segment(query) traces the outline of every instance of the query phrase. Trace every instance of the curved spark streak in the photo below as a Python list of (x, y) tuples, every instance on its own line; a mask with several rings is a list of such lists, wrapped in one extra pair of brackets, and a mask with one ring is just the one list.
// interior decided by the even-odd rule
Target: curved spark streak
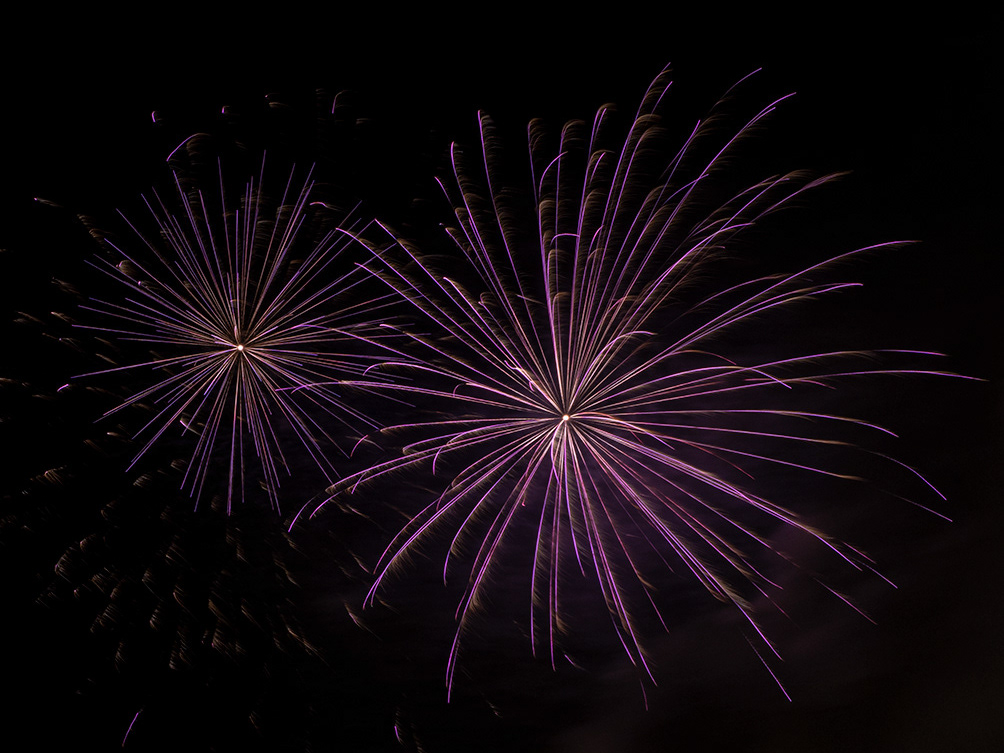
[[(707, 211), (704, 194), (724, 158), (781, 100), (763, 109), (703, 159), (698, 147), (712, 131), (700, 122), (674, 156), (653, 166), (665, 154), (657, 111), (671, 82), (665, 70), (650, 87), (624, 139), (610, 145), (608, 107), (599, 110), (591, 128), (577, 121), (566, 124), (553, 157), (538, 121), (528, 127), (536, 226), (529, 226), (498, 180), (496, 166), (504, 153), (488, 116), (480, 116), (481, 150), (474, 157), (453, 146), (451, 181), (440, 180), (458, 223), (447, 232), (468, 266), (445, 277), (409, 243), (385, 227), (395, 242), (383, 247), (369, 243), (374, 258), (363, 266), (443, 333), (432, 337), (402, 328), (414, 364), (389, 359), (383, 367), (410, 366), (417, 380), (384, 388), (434, 398), (472, 411), (472, 417), (403, 424), (386, 430), (425, 433), (400, 455), (345, 478), (329, 489), (329, 502), (373, 479), (426, 465), (455, 464), (448, 486), (401, 530), (379, 559), (369, 603), (391, 571), (439, 526), (454, 526), (443, 572), (469, 541), (475, 541), (447, 670), (447, 685), (452, 684), (464, 631), (487, 586), (489, 573), (504, 568), (500, 551), (519, 537), (512, 522), (524, 514), (536, 520), (532, 557), (530, 627), (534, 651), (544, 644), (553, 664), (564, 633), (561, 563), (567, 559), (596, 579), (617, 635), (630, 659), (651, 677), (643, 645), (643, 611), (665, 624), (656, 572), (674, 557), (714, 596), (735, 606), (769, 648), (740, 583), (765, 596), (778, 587), (756, 561), (772, 555), (771, 534), (784, 526), (814, 539), (855, 568), (871, 569), (866, 557), (800, 520), (796, 513), (756, 492), (759, 476), (782, 467), (818, 478), (855, 478), (827, 466), (828, 456), (809, 462), (784, 455), (794, 447), (837, 448), (848, 444), (838, 437), (805, 432), (803, 427), (885, 429), (857, 418), (793, 408), (785, 396), (862, 374), (945, 374), (935, 369), (878, 368), (874, 352), (838, 351), (741, 363), (714, 349), (719, 336), (768, 313), (852, 287), (857, 283), (815, 281), (816, 275), (853, 256), (895, 245), (886, 243), (847, 252), (796, 273), (758, 278), (695, 297), (707, 269), (726, 260), (737, 237), (835, 175), (811, 179), (797, 173), (767, 178)], [(537, 235), (539, 262), (524, 248), (528, 230)]]
[(133, 435), (144, 442), (133, 464), (179, 425), (196, 436), (183, 483), (194, 497), (199, 498), (216, 467), (226, 468), (227, 506), (245, 497), (245, 480), (257, 465), (271, 503), (278, 508), (281, 478), (290, 471), (289, 448), (300, 446), (331, 484), (338, 476), (328, 452), (338, 445), (331, 430), (336, 426), (377, 428), (335, 388), (347, 378), (358, 379), (375, 360), (354, 344), (380, 339), (379, 324), (386, 313), (387, 297), (353, 302), (351, 295), (366, 275), (343, 259), (354, 231), (335, 228), (314, 232), (314, 215), (332, 217), (327, 207), (313, 200), (315, 189), (310, 170), (302, 181), (291, 171), (276, 202), (265, 191), (264, 162), (260, 174), (248, 182), (236, 204), (229, 199), (220, 168), (218, 188), (185, 189), (175, 173), (176, 202), (168, 203), (157, 194), (143, 200), (160, 236), (152, 239), (122, 215), (140, 243), (106, 243), (113, 255), (91, 264), (131, 291), (120, 300), (93, 301), (84, 308), (111, 322), (87, 324), (82, 327), (150, 347), (152, 358), (82, 376), (127, 372), (145, 375), (148, 383), (106, 414), (111, 415), (144, 400), (155, 402), (154, 417)]

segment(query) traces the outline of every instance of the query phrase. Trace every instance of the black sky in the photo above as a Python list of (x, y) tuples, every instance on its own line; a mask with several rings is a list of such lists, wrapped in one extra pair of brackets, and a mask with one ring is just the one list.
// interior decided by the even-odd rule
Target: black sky
[[(414, 14), (394, 22), (366, 12), (273, 20), (279, 8), (248, 29), (174, 9), (160, 20), (48, 16), (38, 11), (19, 27), (31, 52), (4, 51), (5, 89), (1, 107), (6, 145), (0, 225), (4, 332), (12, 344), (0, 373), (35, 385), (4, 394), (5, 440), (12, 448), (4, 475), (3, 560), (10, 638), (3, 643), (8, 681), (18, 698), (0, 713), (6, 740), (34, 739), (39, 750), (72, 743), (107, 751), (118, 747), (134, 713), (141, 711), (126, 750), (387, 750), (668, 751), (993, 750), (1004, 744), (999, 551), (1002, 365), (999, 155), (1001, 72), (991, 19), (865, 23), (863, 19), (657, 18), (630, 8), (567, 22), (518, 17), (506, 8), (481, 7), (457, 19)], [(653, 644), (662, 675), (645, 712), (638, 683), (618, 653), (597, 651), (590, 673), (558, 672), (532, 659), (517, 623), (492, 631), (470, 660), (469, 679), (447, 705), (441, 679), (453, 622), (449, 595), (437, 586), (435, 565), (402, 589), (399, 613), (377, 610), (367, 633), (347, 616), (362, 598), (346, 550), (370, 553), (379, 537), (362, 525), (362, 541), (347, 543), (356, 528), (308, 534), (292, 567), (301, 583), (295, 603), (321, 657), (261, 661), (266, 649), (222, 665), (165, 673), (142, 654), (124, 669), (104, 652), (108, 639), (90, 632), (90, 607), (65, 594), (37, 603), (63, 550), (101, 522), (102, 494), (142, 506), (145, 492), (75, 467), (72, 481), (40, 494), (30, 480), (50, 465), (82, 463), (77, 447), (90, 435), (86, 409), (25, 397), (53, 393), (69, 368), (37, 327), (12, 324), (18, 310), (49, 320), (52, 278), (72, 279), (90, 248), (73, 215), (109, 217), (163, 178), (163, 158), (188, 133), (218, 127), (221, 106), (245, 108), (254, 129), (284, 108), (309, 107), (316, 89), (353, 91), (358, 111), (371, 122), (365, 189), (381, 196), (387, 213), (405, 215), (412, 196), (432, 196), (431, 179), (448, 140), (473, 140), (478, 110), (486, 110), (516, 140), (531, 117), (588, 118), (606, 101), (632, 111), (650, 79), (669, 62), (676, 72), (681, 128), (701, 117), (729, 85), (757, 67), (764, 96), (798, 92), (770, 124), (756, 158), (767, 168), (851, 172), (814, 210), (822, 252), (898, 238), (921, 242), (859, 269), (867, 292), (839, 323), (871, 346), (938, 350), (950, 354), (950, 369), (988, 381), (909, 384), (885, 400), (903, 438), (896, 456), (918, 467), (946, 493), (949, 524), (919, 511), (877, 514), (854, 507), (849, 527), (871, 545), (897, 589), (866, 581), (855, 594), (877, 619), (874, 625), (835, 601), (807, 600), (802, 617), (779, 627), (780, 675), (793, 700), (785, 700), (735, 625), (713, 605), (681, 608), (686, 618)], [(117, 564), (144, 560), (143, 542), (213, 526), (174, 508), (166, 518), (134, 517), (136, 551), (118, 555)], [(257, 733), (248, 721), (248, 707), (263, 721)], [(269, 525), (251, 516), (245, 529)]]

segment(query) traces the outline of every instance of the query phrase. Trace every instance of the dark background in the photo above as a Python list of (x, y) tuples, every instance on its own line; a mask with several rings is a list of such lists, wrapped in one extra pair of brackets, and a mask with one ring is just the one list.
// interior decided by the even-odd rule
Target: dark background
[[(0, 373), (22, 385), (5, 393), (4, 549), (7, 702), (0, 713), (7, 746), (116, 748), (139, 710), (127, 749), (667, 751), (671, 750), (993, 750), (1004, 744), (1000, 588), (1001, 264), (998, 239), (1001, 70), (992, 18), (948, 18), (923, 22), (829, 19), (650, 16), (627, 5), (611, 14), (551, 21), (498, 6), (475, 7), (462, 16), (349, 12), (324, 17), (275, 9), (259, 21), (214, 18), (173, 7), (143, 19), (40, 12), (11, 25), (27, 47), (4, 51), (3, 131), (5, 147), (0, 226), (5, 349)], [(73, 278), (92, 246), (74, 215), (107, 216), (162, 179), (165, 154), (193, 131), (218, 128), (221, 106), (242, 107), (251, 131), (313, 105), (315, 90), (352, 90), (359, 113), (369, 120), (363, 183), (390, 216), (406, 216), (411, 198), (432, 196), (431, 177), (449, 140), (474, 141), (477, 110), (492, 112), (518, 153), (527, 119), (588, 117), (606, 101), (632, 111), (650, 79), (667, 63), (674, 65), (680, 126), (695, 122), (730, 84), (760, 66), (764, 96), (798, 92), (771, 122), (754, 157), (769, 171), (794, 167), (851, 172), (793, 231), (818, 231), (820, 253), (897, 238), (921, 241), (854, 270), (867, 287), (855, 305), (825, 321), (866, 345), (931, 349), (950, 354), (949, 368), (987, 382), (929, 381), (898, 387), (880, 400), (902, 438), (896, 456), (920, 469), (946, 494), (949, 523), (923, 513), (853, 512), (853, 524), (898, 590), (868, 582), (855, 592), (877, 625), (835, 601), (807, 601), (805, 618), (781, 629), (779, 675), (793, 700), (785, 700), (735, 626), (715, 605), (681, 609), (679, 622), (653, 643), (661, 684), (648, 692), (649, 710), (624, 658), (598, 650), (589, 672), (552, 671), (533, 659), (517, 627), (488, 631), (450, 705), (441, 684), (453, 615), (432, 566), (410, 584), (397, 614), (378, 609), (364, 631), (349, 619), (364, 590), (345, 548), (368, 553), (376, 534), (361, 527), (361, 544), (341, 547), (355, 526), (302, 534), (295, 602), (320, 657), (292, 653), (288, 663), (261, 647), (208, 669), (196, 661), (166, 672), (144, 654), (117, 665), (90, 624), (94, 607), (59, 591), (46, 600), (59, 556), (103, 520), (107, 496), (162, 510), (175, 535), (214, 538), (167, 496), (87, 472), (88, 403), (71, 408), (54, 396), (72, 368), (52, 339), (51, 307), (65, 303), (49, 281)], [(143, 559), (143, 541), (161, 541), (151, 513), (116, 566)], [(269, 518), (243, 513), (249, 540), (273, 536)], [(70, 480), (40, 492), (35, 478), (50, 467), (62, 467)], [(29, 311), (42, 324), (14, 326), (16, 311)], [(197, 579), (195, 556), (184, 561)]]

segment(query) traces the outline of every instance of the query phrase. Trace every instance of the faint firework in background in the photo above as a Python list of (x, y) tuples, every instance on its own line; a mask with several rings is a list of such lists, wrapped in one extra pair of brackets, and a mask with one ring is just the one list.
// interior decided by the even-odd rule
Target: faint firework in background
[[(442, 576), (461, 569), (467, 577), (446, 672), (451, 687), (464, 638), (478, 612), (493, 600), (492, 583), (528, 568), (530, 641), (556, 664), (577, 630), (569, 605), (578, 600), (573, 571), (597, 583), (619, 643), (644, 674), (652, 677), (643, 642), (654, 626), (667, 626), (666, 570), (686, 571), (714, 596), (740, 610), (757, 639), (773, 650), (757, 623), (755, 600), (773, 601), (780, 588), (770, 574), (791, 559), (776, 543), (779, 528), (814, 543), (854, 570), (872, 570), (868, 556), (820, 531), (799, 514), (800, 494), (822, 482), (855, 481), (855, 443), (862, 433), (892, 434), (884, 428), (828, 407), (833, 384), (863, 375), (944, 373), (922, 364), (931, 352), (832, 350), (795, 353), (776, 330), (777, 313), (857, 284), (833, 280), (832, 268), (857, 255), (899, 244), (887, 243), (848, 252), (790, 273), (737, 278), (735, 269), (749, 269), (750, 249), (768, 239), (764, 220), (835, 177), (788, 173), (732, 188), (727, 163), (779, 102), (763, 107), (737, 131), (721, 136), (717, 108), (674, 149), (660, 115), (672, 80), (665, 70), (649, 88), (626, 136), (618, 135), (613, 107), (600, 108), (593, 123), (568, 122), (555, 150), (539, 120), (529, 124), (532, 205), (509, 181), (513, 159), (488, 116), (480, 116), (480, 149), (451, 148), (451, 176), (440, 184), (453, 208), (452, 250), (442, 258), (390, 229), (391, 244), (367, 241), (375, 257), (366, 266), (421, 317), (425, 328), (395, 327), (407, 342), (379, 371), (401, 368), (413, 379), (386, 388), (442, 412), (437, 417), (402, 421), (367, 438), (379, 444), (397, 433), (411, 438), (401, 455), (344, 478), (330, 489), (328, 502), (341, 503), (361, 485), (426, 466), (448, 478), (445, 488), (401, 529), (380, 558), (368, 599), (372, 603), (388, 576), (438, 544), (447, 550)], [(895, 460), (887, 460), (885, 470), (912, 479), (925, 494), (937, 495), (922, 477)]]
[[(196, 511), (180, 483), (185, 462), (160, 444), (150, 450), (150, 470), (123, 471), (122, 460), (134, 449), (126, 434), (78, 420), (92, 388), (69, 389), (50, 394), (43, 388), (10, 382), (3, 385), (8, 397), (15, 391), (31, 421), (20, 430), (25, 442), (31, 442), (35, 427), (62, 433), (54, 448), (35, 450), (35, 461), (48, 457), (49, 468), (22, 481), (15, 494), (5, 496), (0, 541), (6, 571), (39, 609), (26, 624), (36, 624), (31, 640), (44, 649), (45, 657), (32, 659), (39, 682), (56, 703), (68, 691), (47, 679), (56, 666), (59, 680), (73, 684), (74, 708), (93, 708), (94, 729), (116, 724), (129, 746), (151, 750), (200, 737), (227, 736), (251, 745), (303, 736), (309, 713), (309, 698), (299, 689), (320, 659), (301, 622), (303, 597), (302, 582), (308, 558), (267, 507), (250, 504), (229, 511), (222, 493)], [(4, 417), (14, 429), (23, 427), (22, 411)], [(138, 413), (153, 415), (152, 406), (141, 406)]]

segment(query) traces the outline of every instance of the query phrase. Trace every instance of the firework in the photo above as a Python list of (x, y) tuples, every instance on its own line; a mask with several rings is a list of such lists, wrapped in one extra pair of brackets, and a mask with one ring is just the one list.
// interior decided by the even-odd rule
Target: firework
[(171, 203), (156, 193), (144, 201), (157, 231), (154, 238), (126, 219), (135, 236), (124, 243), (103, 237), (109, 252), (94, 265), (119, 282), (127, 295), (93, 302), (83, 307), (101, 317), (81, 326), (145, 348), (143, 358), (85, 375), (142, 375), (143, 383), (108, 415), (147, 401), (157, 407), (152, 418), (133, 436), (143, 442), (134, 463), (156, 443), (178, 435), (193, 445), (183, 484), (198, 499), (210, 480), (225, 476), (227, 505), (244, 498), (249, 479), (257, 476), (275, 507), (282, 478), (292, 471), (293, 452), (303, 451), (330, 482), (338, 477), (330, 456), (338, 450), (337, 427), (376, 427), (344, 397), (338, 383), (348, 376), (359, 378), (371, 361), (359, 342), (377, 337), (376, 324), (384, 314), (382, 299), (353, 295), (364, 277), (344, 258), (349, 237), (335, 221), (351, 226), (351, 221), (324, 202), (309, 172), (303, 179), (290, 172), (276, 200), (268, 192), (263, 161), (260, 175), (247, 182), (235, 203), (220, 168), (217, 187), (174, 174), (175, 199)]
[(393, 243), (372, 246), (368, 268), (431, 324), (433, 335), (402, 327), (413, 382), (391, 387), (444, 406), (444, 416), (383, 429), (374, 441), (399, 431), (415, 437), (401, 455), (346, 478), (331, 487), (329, 501), (341, 499), (363, 482), (425, 465), (450, 478), (443, 491), (398, 533), (379, 560), (369, 600), (418, 547), (443, 534), (450, 543), (443, 574), (458, 559), (467, 577), (446, 676), (451, 685), (462, 639), (494, 576), (515, 568), (513, 551), (526, 553), (531, 583), (531, 643), (556, 661), (563, 637), (574, 631), (566, 613), (572, 596), (567, 573), (576, 570), (596, 581), (620, 642), (634, 663), (650, 674), (642, 639), (652, 619), (666, 625), (659, 592), (666, 568), (687, 571), (717, 598), (736, 606), (764, 641), (751, 602), (774, 591), (768, 559), (785, 560), (770, 541), (780, 528), (817, 542), (854, 568), (870, 568), (866, 556), (820, 532), (775, 498), (771, 477), (801, 474), (810, 481), (852, 477), (841, 466), (846, 432), (886, 432), (876, 425), (813, 406), (833, 382), (859, 375), (939, 371), (884, 367), (874, 353), (841, 350), (769, 357), (751, 356), (736, 337), (790, 307), (855, 285), (823, 280), (834, 263), (890, 244), (852, 251), (792, 274), (736, 279), (731, 267), (764, 219), (835, 176), (778, 175), (735, 190), (727, 189), (725, 161), (778, 104), (772, 103), (723, 139), (713, 117), (697, 124), (678, 150), (667, 150), (667, 133), (658, 115), (671, 81), (666, 70), (650, 86), (626, 136), (615, 136), (613, 107), (600, 108), (592, 124), (569, 122), (553, 150), (539, 121), (528, 126), (534, 204), (521, 207), (518, 194), (501, 178), (509, 158), (489, 117), (480, 116), (480, 150), (451, 149), (452, 176), (440, 184), (453, 208), (456, 224), (447, 231), (463, 261), (438, 262), (389, 230)]

